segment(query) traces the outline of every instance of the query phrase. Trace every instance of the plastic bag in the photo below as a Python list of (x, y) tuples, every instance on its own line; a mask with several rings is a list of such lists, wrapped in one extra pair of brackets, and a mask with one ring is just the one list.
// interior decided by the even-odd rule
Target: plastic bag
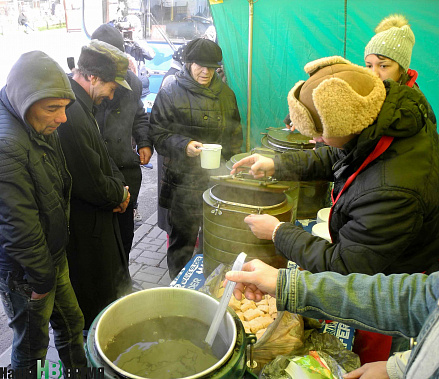
[[(295, 351), (291, 354), (277, 357), (271, 362), (264, 366), (260, 376), (261, 379), (290, 379), (293, 377), (286, 370), (292, 359), (298, 357), (304, 357), (309, 355), (313, 351), (317, 351), (319, 357), (323, 358), (332, 375), (330, 378), (342, 379), (342, 375), (355, 369), (361, 366), (360, 361), (358, 356), (351, 351), (347, 350), (339, 339), (331, 334), (317, 332), (320, 324), (317, 320), (304, 318), (305, 332), (305, 342), (303, 346)], [(323, 376), (316, 376), (316, 378), (326, 378)], [(295, 373), (294, 378), (299, 374)]]
[[(297, 354), (307, 354), (309, 351), (314, 350), (331, 356), (341, 368), (347, 372), (354, 370), (360, 367), (361, 365), (358, 355), (351, 351), (346, 349), (342, 342), (335, 336), (328, 333), (321, 333), (316, 329), (305, 330), (305, 342), (302, 348), (297, 351)], [(311, 320), (315, 322), (317, 320), (304, 318), (305, 323)]]
[(342, 375), (346, 373), (337, 363), (332, 357), (322, 352), (310, 351), (309, 354), (300, 356), (300, 355), (292, 357), (280, 356), (264, 367), (259, 378), (270, 379), (342, 379)]
[[(304, 326), (302, 316), (288, 312), (278, 312), (275, 320), (267, 327), (265, 332), (257, 341), (253, 348), (253, 358), (258, 364), (256, 371), (258, 371), (267, 363), (271, 361), (279, 355), (284, 355), (289, 354), (303, 346), (304, 340)], [(222, 284), (225, 278), (225, 273), (230, 270), (230, 266), (226, 266), (222, 264), (215, 269), (207, 279), (200, 291), (210, 295), (218, 299), (221, 295)]]
[(266, 364), (270, 362), (279, 355), (289, 354), (303, 346), (304, 335), (303, 318), (299, 315), (288, 312), (279, 312), (275, 321), (268, 327), (266, 331), (254, 346), (253, 356), (254, 360), (258, 363), (258, 367), (261, 368)]

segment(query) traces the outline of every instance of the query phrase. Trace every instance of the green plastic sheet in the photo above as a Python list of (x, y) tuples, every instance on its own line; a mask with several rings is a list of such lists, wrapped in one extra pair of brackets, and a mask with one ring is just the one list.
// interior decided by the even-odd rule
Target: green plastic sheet
[[(253, 6), (253, 53), (250, 140), (251, 147), (261, 146), (261, 135), (268, 127), (283, 127), (283, 119), (288, 113), (287, 95), (289, 91), (298, 80), (306, 80), (307, 76), (303, 70), (304, 65), (312, 60), (328, 56), (337, 55), (344, 56), (355, 64), (364, 65), (363, 52), (367, 43), (374, 34), (374, 28), (385, 17), (394, 13), (404, 14), (408, 19), (416, 38), (410, 68), (418, 71), (419, 75), (417, 82), (433, 108), (435, 115), (439, 115), (439, 0), (398, 1), (384, 0), (379, 1), (371, 0), (257, 0)], [(219, 45), (223, 48), (224, 63), (228, 84), (235, 92), (240, 110), (244, 132), (246, 137), (248, 84), (249, 0), (229, 0), (217, 1), (211, 0), (211, 9), (217, 31)]]

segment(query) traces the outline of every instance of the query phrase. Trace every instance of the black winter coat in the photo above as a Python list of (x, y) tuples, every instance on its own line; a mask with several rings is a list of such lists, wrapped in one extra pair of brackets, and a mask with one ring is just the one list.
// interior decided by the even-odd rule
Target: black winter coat
[(65, 256), (65, 250), (68, 240), (69, 199), (71, 187), (71, 178), (68, 172), (57, 133), (46, 136), (39, 135), (21, 120), (10, 104), (3, 88), (0, 93), (0, 257), (0, 270), (13, 272), (20, 277), (26, 276), (27, 281), (35, 292), (42, 294), (49, 292), (53, 287), (55, 279), (55, 266), (60, 263)]
[(142, 178), (139, 155), (135, 153), (132, 147), (132, 136), (138, 148), (149, 147), (153, 150), (153, 144), (149, 137), (149, 126), (148, 117), (145, 111), (143, 103), (141, 99), (142, 87), (142, 83), (138, 77), (132, 72), (128, 70), (127, 77), (127, 81), (132, 89), (132, 92), (120, 86), (116, 89), (113, 100), (104, 100), (96, 109), (95, 117), (97, 121), (108, 151), (111, 157), (124, 177), (126, 184), (128, 185), (131, 196), (130, 203), (136, 203), (141, 184)]
[(67, 249), (71, 281), (85, 318), (86, 330), (100, 311), (110, 303), (127, 292), (131, 285), (128, 267), (123, 248), (116, 214), (111, 211), (122, 202), (124, 194), (122, 176), (110, 159), (92, 112), (93, 105), (92, 100), (83, 88), (71, 78), (71, 86), (78, 100), (66, 111), (67, 121), (59, 127), (59, 134), (69, 170), (73, 180), (71, 201), (70, 240)]
[(318, 237), (312, 236), (293, 224), (283, 224), (276, 233), (275, 246), (285, 257), (296, 262), (302, 267), (313, 272), (333, 271), (345, 274), (356, 272), (370, 274), (413, 273), (427, 271), (439, 258), (439, 160), (438, 137), (436, 129), (427, 116), (428, 103), (420, 91), (392, 82), (385, 81), (387, 96), (377, 120), (356, 138), (345, 145), (343, 150), (329, 147), (325, 147), (312, 151), (286, 154), (275, 156), (275, 178), (308, 180), (321, 179), (334, 181), (334, 199), (349, 176), (354, 173), (376, 145), (382, 135), (394, 136), (394, 140), (388, 149), (361, 172), (340, 198), (334, 207), (330, 227), (334, 242), (330, 243)]
[(208, 188), (209, 176), (209, 171), (201, 168), (200, 157), (187, 157), (186, 148), (190, 141), (194, 140), (204, 143), (216, 143), (222, 145), (222, 158), (226, 160), (240, 152), (243, 139), (239, 111), (234, 93), (215, 73), (209, 87), (203, 87), (192, 78), (185, 66), (183, 69), (175, 74), (175, 80), (161, 88), (155, 100), (151, 115), (151, 127), (155, 147), (159, 154), (164, 156), (162, 183), (159, 199), (159, 204), (165, 208), (183, 212), (191, 208), (195, 214), (202, 214), (202, 193)]

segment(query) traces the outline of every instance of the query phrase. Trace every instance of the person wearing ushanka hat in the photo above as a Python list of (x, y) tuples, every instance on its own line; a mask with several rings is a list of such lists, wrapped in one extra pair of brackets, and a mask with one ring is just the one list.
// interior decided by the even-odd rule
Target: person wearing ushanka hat
[[(108, 152), (122, 174), (129, 188), (131, 196), (130, 202), (125, 212), (117, 214), (119, 226), (126, 256), (128, 261), (134, 235), (134, 209), (140, 189), (142, 180), (142, 174), (140, 165), (148, 164), (153, 152), (153, 144), (149, 136), (149, 123), (142, 99), (143, 83), (129, 68), (126, 75), (126, 80), (132, 90), (129, 90), (122, 86), (116, 88), (113, 99), (105, 99), (102, 103), (95, 107), (95, 117), (100, 129), (101, 134), (106, 143)], [(124, 39), (122, 33), (116, 28), (108, 24), (101, 24), (93, 33), (90, 38), (105, 42), (117, 48), (120, 52), (124, 52)], [(136, 145), (136, 151), (133, 151), (132, 143), (133, 139)]]
[[(168, 224), (169, 246), (167, 252), (167, 260), (170, 278), (174, 279), (180, 271), (192, 257), (203, 218), (202, 212), (203, 206), (202, 194), (208, 187), (210, 174), (208, 170), (201, 168), (200, 157), (201, 148), (205, 143), (222, 144), (221, 156), (224, 163), (233, 155), (240, 153), (243, 139), (239, 112), (234, 92), (220, 79), (215, 70), (222, 59), (222, 49), (214, 42), (200, 37), (186, 44), (182, 58), (185, 63), (180, 71), (176, 72), (173, 79), (162, 86), (155, 100), (150, 119), (154, 145), (158, 153), (164, 157), (159, 200), (159, 205), (168, 210)], [(199, 238), (200, 246), (203, 238)]]
[(366, 68), (355, 65), (340, 57), (328, 57), (308, 63), (304, 69), (310, 76), (308, 80), (298, 82), (288, 95), (290, 116), (298, 131), (328, 145), (309, 151), (297, 151), (277, 155), (272, 159), (255, 154), (236, 163), (233, 167), (232, 175), (242, 165), (251, 167), (251, 173), (256, 177), (271, 175), (280, 180), (328, 180), (334, 182), (333, 203), (329, 224), (332, 242), (313, 236), (293, 223), (280, 223), (275, 217), (268, 215), (249, 215), (245, 220), (257, 237), (274, 241), (277, 252), (311, 272), (332, 271), (344, 274), (353, 273), (377, 274), (429, 272), (435, 271), (439, 257), (439, 197), (436, 192), (439, 185), (439, 143), (436, 129), (427, 116), (427, 102), (420, 92), (392, 81), (382, 82), (376, 75)]
[(121, 50), (105, 42), (93, 40), (87, 45), (83, 47), (78, 62), (78, 66), (73, 72), (70, 83), (77, 100), (67, 111), (67, 120), (59, 128), (60, 140), (72, 179), (70, 219), (69, 227), (70, 237), (67, 247), (67, 254), (71, 281), (85, 320), (84, 330), (87, 331), (95, 318), (108, 304), (131, 291), (131, 279), (120, 233), (117, 214), (125, 212), (130, 200), (129, 187), (124, 177), (110, 157), (105, 143), (94, 115), (97, 107), (106, 99), (112, 100), (116, 89), (120, 86), (131, 93), (131, 88), (125, 79), (128, 67), (128, 59)]
[[(401, 84), (404, 84), (419, 90), (416, 80), (418, 76), (418, 72), (409, 68), (411, 60), (412, 52), (415, 42), (415, 37), (407, 19), (404, 15), (398, 14), (392, 14), (381, 21), (375, 29), (375, 34), (368, 43), (365, 48), (364, 57), (366, 67), (374, 72), (383, 80), (391, 79)], [(436, 117), (429, 103), (429, 118), (436, 124)]]

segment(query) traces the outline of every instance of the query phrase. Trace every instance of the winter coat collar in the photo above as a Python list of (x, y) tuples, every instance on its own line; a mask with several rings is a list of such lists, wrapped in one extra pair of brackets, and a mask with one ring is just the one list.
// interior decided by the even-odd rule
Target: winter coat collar
[(391, 80), (384, 81), (387, 94), (386, 99), (378, 116), (374, 123), (363, 131), (360, 135), (347, 143), (343, 148), (344, 157), (334, 165), (335, 176), (342, 175), (349, 175), (351, 170), (345, 171), (346, 165), (350, 166), (353, 172), (363, 161), (368, 154), (374, 149), (380, 138), (384, 135), (400, 138), (405, 138), (410, 137), (418, 133), (424, 126), (427, 119), (427, 111), (428, 107), (425, 97), (418, 91), (405, 85), (401, 85)]
[(93, 114), (93, 106), (94, 106), (92, 98), (89, 95), (84, 88), (71, 77), (69, 75), (69, 81), (70, 79), (71, 86), (75, 94), (77, 100), (92, 114)]
[(179, 85), (194, 93), (198, 93), (210, 98), (217, 98), (221, 92), (223, 88), (223, 83), (216, 72), (215, 72), (209, 87), (205, 87), (201, 85), (193, 79), (185, 65), (183, 69), (175, 74), (176, 79)]

